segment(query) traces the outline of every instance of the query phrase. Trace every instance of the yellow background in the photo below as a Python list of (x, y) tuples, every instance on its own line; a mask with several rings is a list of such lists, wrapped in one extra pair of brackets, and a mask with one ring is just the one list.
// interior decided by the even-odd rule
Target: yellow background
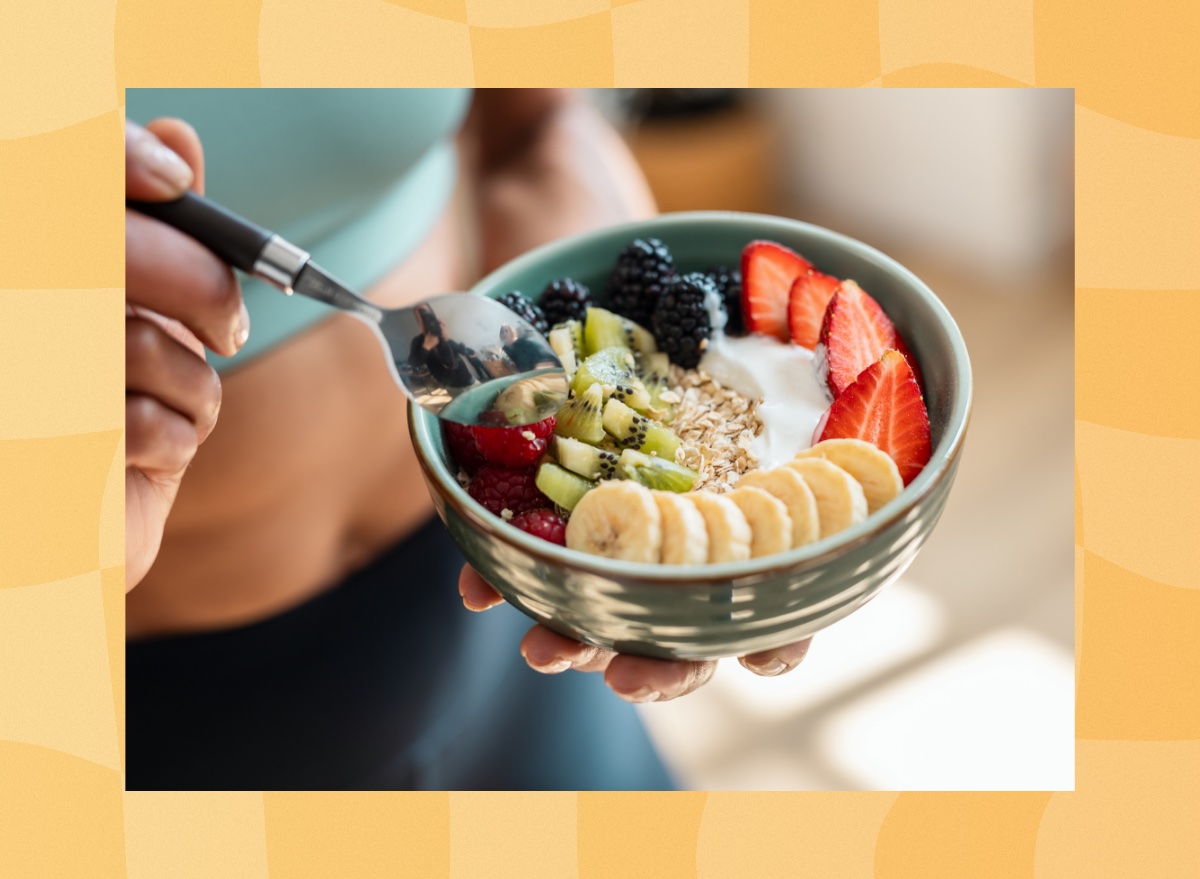
[[(0, 876), (265, 877), (385, 876), (661, 877), (790, 876), (883, 877), (1200, 876), (1200, 367), (1193, 353), (1200, 313), (1200, 6), (1191, 0), (1139, 4), (1060, 0), (209, 0), (6, 0), (0, 4), (0, 800)], [(121, 98), (124, 86), (528, 85), (1074, 86), (1077, 105), (1077, 792), (1048, 794), (820, 793), (774, 794), (333, 794), (123, 793), (122, 311)]]

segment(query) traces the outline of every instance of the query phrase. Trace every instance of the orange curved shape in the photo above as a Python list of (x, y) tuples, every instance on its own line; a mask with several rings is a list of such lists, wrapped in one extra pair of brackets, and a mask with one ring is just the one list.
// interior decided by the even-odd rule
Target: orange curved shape
[(1197, 682), (1196, 669), (1200, 668), (1200, 590), (1177, 588), (1149, 580), (1085, 551), (1083, 604), (1076, 611), (1082, 615), (1083, 637), (1077, 692), (1077, 738), (1086, 739), (1169, 740), (1200, 739), (1200, 704), (1184, 695), (1196, 693)]
[(1192, 138), (1200, 137), (1200, 86), (1196, 34), (1200, 33), (1200, 5), (1193, 0), (1162, 0), (1150, 8), (1143, 4), (1104, 0), (1082, 4), (1074, 0), (1035, 0), (1033, 8), (1036, 85), (1075, 87), (1077, 104), (1151, 131)]
[(957, 876), (979, 879), (1004, 879), (1032, 876), (1038, 829), (1051, 793), (956, 793), (922, 792), (901, 794), (883, 822), (875, 848), (875, 879), (926, 879), (930, 877)]
[(116, 877), (126, 875), (125, 844), (121, 773), (50, 748), (0, 740), (0, 871), (6, 876), (65, 877), (70, 876)]
[(943, 63), (930, 63), (911, 66), (883, 75), (883, 86), (894, 88), (1024, 88), (1031, 84), (986, 70), (966, 65)]

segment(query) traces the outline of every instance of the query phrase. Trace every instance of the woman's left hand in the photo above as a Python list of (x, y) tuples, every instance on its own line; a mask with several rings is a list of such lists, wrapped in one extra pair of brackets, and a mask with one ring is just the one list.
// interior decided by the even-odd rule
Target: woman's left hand
[[(630, 702), (661, 702), (687, 695), (707, 682), (716, 670), (716, 661), (671, 661), (617, 653), (569, 639), (540, 625), (534, 625), (521, 641), (520, 650), (530, 667), (544, 674), (557, 674), (571, 669), (588, 672), (603, 672), (606, 684), (621, 698)], [(761, 676), (777, 676), (793, 669), (803, 660), (811, 642), (810, 638), (781, 648), (740, 657), (739, 662), (750, 671)], [(504, 599), (469, 566), (464, 566), (459, 581), (459, 591), (468, 610), (480, 612), (500, 604)]]

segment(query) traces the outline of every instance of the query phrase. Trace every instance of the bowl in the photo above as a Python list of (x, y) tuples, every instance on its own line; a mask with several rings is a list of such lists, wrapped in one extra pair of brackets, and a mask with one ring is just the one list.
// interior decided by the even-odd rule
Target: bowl
[(957, 468), (969, 416), (972, 388), (969, 358), (958, 327), (941, 301), (913, 273), (874, 248), (831, 230), (784, 218), (728, 212), (689, 212), (670, 214), (566, 238), (528, 252), (479, 281), (470, 294), (492, 296), (517, 289), (535, 298), (548, 281), (568, 276), (587, 284), (602, 302), (605, 279), (617, 254), (633, 237), (658, 237), (668, 245), (681, 271), (737, 264), (743, 246), (754, 238), (775, 240), (805, 255), (822, 271), (854, 280), (878, 300), (902, 334), (922, 368), (933, 443), (932, 460), (898, 497), (857, 525), (816, 543), (764, 558), (710, 565), (664, 566), (600, 558), (556, 546), (511, 527), (472, 499), (456, 480), (437, 418), (410, 405), (410, 432), (436, 509), (469, 563), (513, 605), (533, 619), (566, 636), (612, 650), (662, 658), (705, 659), (753, 653), (800, 640), (841, 619), (866, 603), (909, 566), (942, 514)]

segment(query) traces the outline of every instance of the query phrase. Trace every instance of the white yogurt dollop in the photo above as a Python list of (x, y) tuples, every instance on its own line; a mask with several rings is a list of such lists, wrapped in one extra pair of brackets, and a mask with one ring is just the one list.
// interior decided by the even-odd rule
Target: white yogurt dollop
[(811, 446), (812, 435), (819, 420), (831, 403), (831, 398), (819, 379), (813, 352), (793, 344), (786, 344), (772, 338), (756, 335), (734, 338), (716, 332), (699, 366), (721, 384), (759, 403), (758, 412), (763, 423), (763, 431), (755, 440), (751, 449), (764, 469), (781, 465), (792, 459), (796, 453)]

